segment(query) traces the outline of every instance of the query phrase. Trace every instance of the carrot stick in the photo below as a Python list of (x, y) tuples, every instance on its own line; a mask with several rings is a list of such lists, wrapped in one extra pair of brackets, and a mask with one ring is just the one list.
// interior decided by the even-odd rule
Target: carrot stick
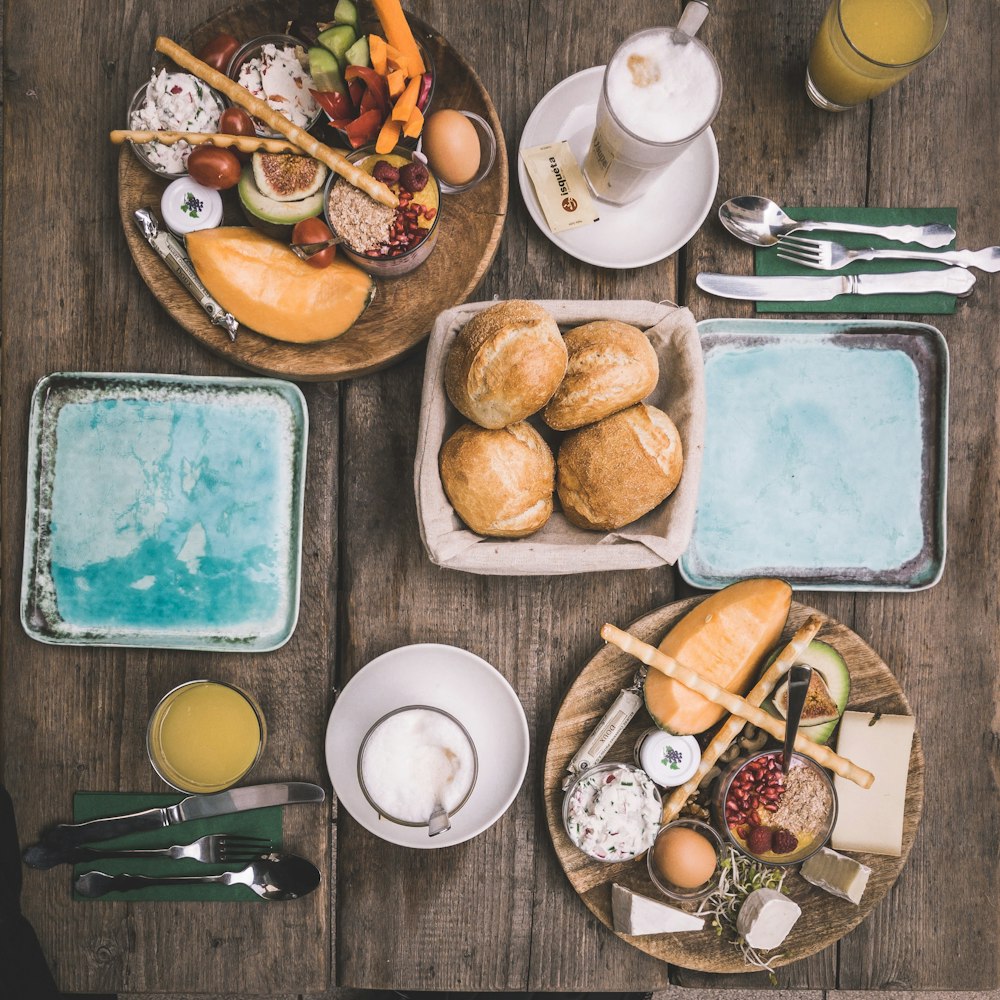
[(409, 75), (420, 75), (425, 72), (425, 67), (414, 37), (404, 14), (399, 0), (373, 0), (373, 5), (385, 33), (387, 42), (401, 52), (407, 58)]
[(396, 121), (389, 117), (383, 125), (378, 135), (376, 143), (376, 153), (383, 154), (392, 152), (399, 140), (402, 126)]
[(274, 131), (283, 135), (307, 154), (324, 163), (333, 171), (380, 203), (393, 208), (398, 207), (398, 200), (389, 188), (349, 161), (341, 154), (322, 143), (250, 93), (246, 89), (211, 67), (165, 36), (158, 36), (155, 45), (156, 50), (172, 59), (177, 65), (191, 73), (243, 108)]
[[(699, 694), (708, 700), (725, 708), (730, 712), (750, 722), (779, 740), (784, 740), (785, 724), (739, 696), (725, 689), (652, 646), (610, 624), (605, 624), (601, 630), (602, 638)], [(874, 775), (835, 753), (824, 745), (816, 744), (797, 734), (793, 748), (844, 778), (850, 780), (864, 788), (870, 788), (874, 780)]]
[[(746, 725), (745, 719), (731, 714), (705, 750), (695, 774), (685, 783), (674, 790), (663, 806), (662, 824), (669, 823), (677, 816), (708, 773), (715, 765)], [(759, 707), (798, 659), (821, 628), (822, 618), (814, 615), (799, 629), (746, 697), (747, 703)]]
[(409, 138), (417, 138), (421, 133), (424, 123), (424, 117), (421, 111), (415, 107), (405, 125), (402, 133)]
[(414, 76), (408, 82), (402, 94), (397, 100), (392, 111), (392, 119), (404, 124), (408, 121), (416, 106), (421, 80), (420, 76)]

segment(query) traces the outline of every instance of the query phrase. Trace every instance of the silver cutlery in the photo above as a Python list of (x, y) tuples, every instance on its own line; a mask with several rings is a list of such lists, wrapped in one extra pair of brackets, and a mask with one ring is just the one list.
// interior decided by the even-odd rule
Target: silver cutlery
[(321, 880), (320, 872), (312, 863), (298, 856), (271, 853), (256, 860), (242, 870), (225, 872), (218, 875), (155, 877), (127, 874), (111, 875), (97, 871), (86, 872), (75, 881), (75, 889), (81, 895), (92, 898), (99, 897), (111, 892), (136, 890), (157, 886), (186, 886), (212, 884), (229, 885), (245, 885), (265, 900), (280, 901), (298, 898), (314, 890)]
[(917, 243), (934, 248), (945, 246), (955, 238), (955, 231), (950, 225), (940, 224), (892, 226), (876, 226), (841, 222), (797, 221), (784, 212), (778, 205), (769, 199), (757, 196), (741, 196), (725, 202), (719, 209), (719, 218), (725, 228), (739, 239), (756, 246), (773, 246), (781, 236), (797, 230), (806, 231), (832, 231), (871, 234), (902, 243)]
[(306, 261), (329, 247), (337, 245), (344, 242), (343, 237), (336, 236), (331, 238), (317, 243), (302, 244), (291, 244), (290, 247), (293, 253), (301, 260)]
[(812, 668), (802, 664), (795, 664), (790, 668), (787, 682), (788, 698), (785, 735), (782, 757), (782, 774), (788, 774), (791, 765), (796, 734), (799, 728), (801, 717), (812, 676)]
[(765, 301), (825, 301), (842, 294), (916, 294), (936, 291), (963, 297), (971, 293), (976, 279), (970, 271), (958, 267), (941, 270), (879, 275), (839, 275), (827, 277), (795, 276), (766, 276), (758, 277), (701, 272), (695, 281), (702, 290), (721, 297)]
[(33, 850), (31, 866), (37, 868), (49, 868), (61, 863), (73, 863), (114, 858), (147, 858), (162, 857), (176, 859), (189, 859), (211, 864), (223, 864), (247, 862), (269, 852), (272, 846), (270, 840), (224, 834), (210, 834), (188, 844), (155, 849), (125, 849), (78, 847), (67, 849), (59, 847), (50, 848), (43, 844), (37, 845)]
[(796, 262), (808, 267), (825, 270), (836, 270), (856, 260), (898, 259), (938, 261), (968, 268), (972, 267), (992, 273), (1000, 271), (1000, 246), (989, 247), (978, 251), (966, 250), (936, 252), (868, 248), (862, 249), (849, 249), (835, 242), (821, 241), (786, 235), (779, 239), (777, 256), (782, 259)]

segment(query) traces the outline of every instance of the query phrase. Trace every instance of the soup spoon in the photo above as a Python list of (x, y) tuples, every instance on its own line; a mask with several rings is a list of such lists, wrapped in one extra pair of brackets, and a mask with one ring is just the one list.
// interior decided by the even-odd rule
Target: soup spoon
[(932, 224), (920, 226), (876, 226), (842, 222), (796, 221), (769, 199), (757, 196), (742, 196), (731, 199), (719, 207), (719, 218), (724, 227), (738, 238), (752, 245), (764, 247), (775, 245), (780, 237), (794, 231), (830, 231), (873, 234), (894, 241), (906, 243), (917, 243), (934, 248), (943, 247), (955, 238), (955, 231), (950, 225)]
[(246, 885), (259, 896), (268, 901), (281, 901), (299, 898), (314, 890), (321, 880), (320, 872), (312, 863), (298, 856), (272, 853), (261, 856), (241, 871), (231, 871), (209, 876), (189, 876), (155, 877), (127, 874), (110, 875), (97, 871), (86, 872), (76, 880), (75, 887), (79, 894), (88, 897), (98, 897), (113, 891), (126, 891), (157, 886), (181, 886), (205, 884)]

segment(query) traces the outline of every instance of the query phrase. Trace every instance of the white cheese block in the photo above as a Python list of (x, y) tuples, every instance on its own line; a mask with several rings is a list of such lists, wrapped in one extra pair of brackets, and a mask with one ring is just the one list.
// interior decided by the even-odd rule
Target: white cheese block
[(612, 906), (614, 927), (617, 932), (635, 936), (642, 935), (701, 930), (704, 926), (704, 919), (638, 894), (615, 883), (612, 887)]
[(846, 899), (856, 904), (860, 903), (871, 871), (869, 867), (827, 848), (822, 848), (802, 865), (800, 873), (807, 881), (838, 897)]
[(801, 909), (795, 902), (776, 890), (764, 888), (752, 892), (743, 903), (737, 919), (737, 930), (751, 948), (763, 951), (774, 949), (784, 941), (801, 914)]
[(869, 790), (836, 775), (834, 781), (838, 802), (838, 815), (831, 839), (833, 849), (901, 856), (905, 799), (914, 723), (914, 717), (883, 715), (877, 719), (870, 713), (848, 711), (844, 713), (840, 726), (837, 753), (874, 774), (875, 780)]

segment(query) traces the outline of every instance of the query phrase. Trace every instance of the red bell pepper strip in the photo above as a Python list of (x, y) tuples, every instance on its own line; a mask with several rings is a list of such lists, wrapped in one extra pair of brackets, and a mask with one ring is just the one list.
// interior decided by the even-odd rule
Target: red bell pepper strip
[(383, 118), (377, 110), (373, 109), (364, 113), (354, 121), (344, 127), (344, 131), (352, 147), (356, 149), (375, 141), (381, 127)]
[(390, 107), (388, 89), (386, 80), (369, 67), (359, 66), (348, 66), (345, 71), (344, 77), (349, 87), (354, 80), (361, 79), (374, 99), (376, 108), (381, 111), (383, 119), (388, 116)]
[(328, 115), (332, 119), (346, 119), (351, 120), (357, 116), (357, 110), (350, 97), (338, 92), (321, 92), (314, 90), (309, 90), (312, 96)]

